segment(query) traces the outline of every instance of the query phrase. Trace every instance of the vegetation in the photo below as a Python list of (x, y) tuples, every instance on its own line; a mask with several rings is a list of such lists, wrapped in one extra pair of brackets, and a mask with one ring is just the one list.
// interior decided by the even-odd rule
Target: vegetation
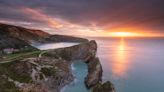
[(18, 88), (14, 86), (16, 85), (12, 82), (9, 82), (5, 77), (4, 79), (1, 75), (0, 77), (1, 82), (0, 85), (0, 92), (20, 92)]
[[(28, 50), (26, 47), (26, 50), (22, 51), (18, 53), (18, 52), (16, 53), (3, 55), (3, 57), (5, 57), (4, 59), (0, 61), (0, 76), (4, 75), (8, 76), (12, 79), (20, 82), (27, 83), (31, 81), (32, 80), (31, 78), (26, 69), (28, 69), (27, 64), (26, 66), (25, 62), (18, 61), (21, 59), (32, 57), (37, 57), (42, 51), (43, 53), (43, 51), (35, 49), (29, 48)], [(11, 92), (9, 91), (3, 91), (6, 92)], [(13, 92), (18, 92), (16, 91), (10, 91)], [(1, 84), (0, 82), (0, 86), (1, 88)], [(0, 92), (4, 92), (2, 91), (0, 91)]]
[(26, 83), (30, 82), (32, 80), (29, 73), (26, 71), (29, 71), (25, 69), (28, 69), (26, 65), (22, 63), (25, 63), (20, 61), (14, 61), (16, 62), (12, 62), (0, 64), (0, 74), (3, 75), (9, 76), (11, 79), (21, 82)]
[(35, 49), (29, 48), (30, 49), (26, 49), (22, 51), (10, 54), (3, 55), (4, 59), (2, 59), (0, 63), (3, 62), (11, 62), (17, 60), (24, 59), (22, 58), (34, 57), (38, 56), (42, 51), (43, 53), (43, 51)]
[(43, 68), (42, 67), (41, 72), (43, 72), (44, 75), (49, 76), (53, 76), (57, 73), (56, 72), (54, 68)]
[(20, 51), (14, 52), (13, 54), (23, 53), (28, 52), (36, 51), (40, 49), (38, 49), (33, 47), (23, 47), (25, 48), (21, 48)]
[(109, 81), (108, 81), (103, 84), (99, 83), (94, 87), (92, 92), (115, 92), (114, 89), (113, 84)]

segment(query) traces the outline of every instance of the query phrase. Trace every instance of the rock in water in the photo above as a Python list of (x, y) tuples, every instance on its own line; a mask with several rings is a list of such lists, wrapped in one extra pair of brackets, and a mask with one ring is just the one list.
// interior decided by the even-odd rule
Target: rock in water
[(96, 57), (95, 57), (97, 50), (97, 45), (95, 41), (93, 39), (92, 41), (85, 43), (79, 44), (81, 45), (77, 45), (70, 47), (62, 48), (48, 51), (46, 54), (49, 56), (59, 58), (66, 59), (64, 60), (70, 61), (81, 60), (87, 63), (88, 65), (88, 74), (86, 78), (85, 79), (85, 83), (88, 88), (92, 88), (90, 87), (94, 86), (101, 81), (102, 73), (103, 72), (102, 67), (98, 58)]
[(116, 92), (113, 85), (110, 81), (108, 81), (103, 84), (99, 83), (94, 87), (92, 92)]
[(89, 88), (90, 88), (94, 86), (102, 80), (102, 71), (103, 73), (102, 67), (100, 63), (99, 58), (95, 57), (93, 58), (91, 58), (88, 62), (88, 74), (86, 78), (85, 79), (85, 83), (88, 89)]

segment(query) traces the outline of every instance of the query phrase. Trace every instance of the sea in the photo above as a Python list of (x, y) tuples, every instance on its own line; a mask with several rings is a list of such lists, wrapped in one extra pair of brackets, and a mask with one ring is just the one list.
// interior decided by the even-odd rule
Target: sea
[[(96, 41), (98, 45), (98, 50), (97, 55), (99, 58), (103, 68), (103, 82), (110, 81), (112, 82), (115, 88), (116, 92), (164, 92), (164, 38), (149, 38), (151, 37), (143, 38), (122, 38), (99, 37), (97, 37), (92, 38), (88, 38), (91, 40), (96, 40)], [(90, 90), (86, 89), (85, 85), (84, 84), (84, 79), (87, 74), (87, 65), (81, 62), (77, 62), (72, 64), (73, 72), (75, 77), (75, 81), (74, 81), (63, 89), (62, 92), (90, 92)]]

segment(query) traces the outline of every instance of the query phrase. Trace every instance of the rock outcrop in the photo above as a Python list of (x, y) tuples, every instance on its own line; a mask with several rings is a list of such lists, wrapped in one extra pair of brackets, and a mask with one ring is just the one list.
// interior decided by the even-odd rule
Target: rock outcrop
[(99, 58), (95, 57), (93, 58), (91, 58), (88, 62), (88, 74), (86, 78), (85, 79), (85, 83), (88, 88), (90, 88), (94, 86), (99, 83), (102, 79), (102, 71), (103, 73), (102, 67), (100, 63)]
[(69, 61), (82, 60), (86, 62), (91, 58), (95, 57), (97, 49), (97, 45), (95, 41), (93, 40), (89, 42), (88, 42), (73, 46), (69, 47), (56, 49), (47, 51), (46, 53), (49, 57), (50, 56), (58, 58), (61, 58)]
[(99, 83), (94, 87), (92, 92), (116, 92), (113, 85), (110, 81), (108, 81), (103, 84)]
[(92, 41), (85, 43), (79, 44), (81, 45), (77, 45), (70, 47), (62, 48), (48, 51), (47, 53), (46, 51), (46, 55), (49, 56), (59, 58), (66, 59), (64, 60), (70, 61), (81, 60), (85, 62), (86, 64), (87, 62), (88, 68), (88, 74), (86, 78), (85, 79), (85, 83), (88, 88), (90, 88), (94, 86), (101, 81), (102, 73), (103, 72), (102, 67), (98, 58), (97, 56), (96, 58), (97, 46), (97, 45), (95, 41), (93, 39)]

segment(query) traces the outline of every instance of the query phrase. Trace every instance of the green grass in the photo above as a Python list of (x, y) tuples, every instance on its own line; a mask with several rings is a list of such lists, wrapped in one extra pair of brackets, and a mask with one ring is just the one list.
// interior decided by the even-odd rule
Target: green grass
[[(12, 82), (10, 82), (6, 79), (3, 78), (2, 75), (5, 75), (9, 77), (14, 80), (18, 81), (22, 83), (28, 83), (32, 81), (31, 77), (27, 71), (26, 73), (26, 68), (27, 70), (28, 68), (24, 62), (18, 60), (20, 60), (21, 59), (33, 57), (38, 57), (40, 53), (46, 52), (44, 51), (33, 49), (27, 49), (27, 50), (11, 54), (2, 55), (6, 58), (0, 61), (0, 78), (1, 82), (0, 83), (0, 92), (20, 92), (18, 88), (16, 87), (15, 86)], [(48, 75), (51, 75), (49, 74), (56, 71), (47, 71), (50, 69), (43, 69), (44, 73)], [(25, 70), (23, 70), (24, 68)]]
[(22, 53), (34, 51), (40, 50), (33, 47), (27, 47), (25, 48), (20, 49), (20, 51), (12, 53), (15, 54)]
[(7, 57), (0, 62), (9, 62), (22, 59), (25, 58), (32, 57), (36, 57), (42, 52), (44, 51), (38, 50), (37, 51), (25, 52), (13, 54), (6, 55), (3, 57)]
[(28, 57), (26, 58), (33, 56), (37, 56), (41, 51), (42, 53), (42, 51), (32, 47), (25, 47), (27, 48), (20, 49), (20, 51), (9, 54), (2, 54), (3, 57), (6, 57), (4, 59), (0, 60), (1, 62), (6, 61), (8, 62), (21, 59)]

